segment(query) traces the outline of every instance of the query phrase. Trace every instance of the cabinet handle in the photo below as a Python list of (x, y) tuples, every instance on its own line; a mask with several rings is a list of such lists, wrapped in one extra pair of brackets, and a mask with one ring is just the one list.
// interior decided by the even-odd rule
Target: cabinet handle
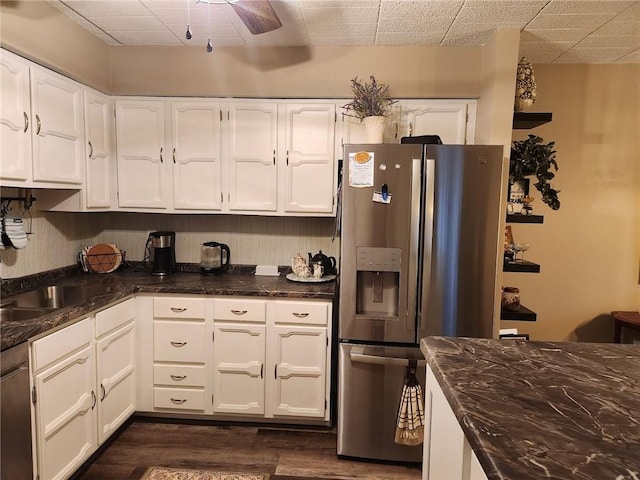
[(292, 313), (295, 317), (300, 318), (305, 318), (309, 316), (309, 313), (304, 313), (294, 312)]
[(93, 410), (96, 404), (97, 399), (94, 391), (92, 390), (91, 394), (92, 398), (92, 404), (91, 409)]
[(89, 158), (92, 158), (93, 156), (93, 147), (91, 141), (88, 141), (88, 145), (90, 150), (89, 154)]
[(274, 378), (277, 379), (277, 365), (278, 367), (277, 363), (274, 367)]
[(176, 149), (174, 146), (173, 151), (173, 162), (175, 165), (176, 161)]
[(182, 380), (186, 379), (187, 376), (185, 375), (170, 375), (170, 378), (175, 381), (182, 381)]
[(41, 122), (39, 117), (40, 116), (36, 114), (36, 125), (37, 123), (36, 135), (38, 135), (40, 133), (41, 129)]
[(273, 164), (275, 167), (276, 163), (276, 151), (274, 148), (273, 153)]
[(170, 341), (171, 345), (178, 348), (185, 346), (188, 343), (186, 342), (178, 342)]
[(105, 398), (106, 394), (105, 388), (103, 384), (101, 384), (101, 391), (102, 393), (100, 401), (103, 402), (104, 398)]
[(413, 132), (413, 127), (411, 122), (410, 121), (409, 128), (409, 132), (408, 132), (410, 137), (412, 136)]
[(23, 112), (25, 125), (24, 128), (23, 132), (26, 133), (28, 129), (29, 125), (29, 120), (27, 115), (26, 112)]
[(287, 149), (286, 154), (286, 164), (288, 167), (289, 163), (289, 152)]
[(171, 402), (175, 404), (183, 404), (188, 400), (184, 399), (179, 399), (171, 398)]
[(161, 147), (160, 150), (160, 160), (162, 164), (163, 162), (163, 147)]
[(180, 313), (184, 312), (188, 309), (185, 307), (170, 307), (171, 312)]
[(261, 362), (260, 378), (263, 379), (263, 372), (264, 364), (262, 363)]
[(243, 315), (247, 313), (247, 310), (233, 310), (232, 308), (231, 312), (236, 315)]

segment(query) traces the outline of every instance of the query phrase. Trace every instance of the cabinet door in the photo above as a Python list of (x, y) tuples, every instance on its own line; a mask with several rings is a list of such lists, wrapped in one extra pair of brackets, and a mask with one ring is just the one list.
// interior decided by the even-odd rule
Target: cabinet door
[(112, 206), (114, 195), (115, 167), (114, 130), (113, 126), (114, 118), (114, 103), (109, 97), (94, 91), (85, 90), (85, 130), (86, 134), (85, 189), (86, 208), (108, 208)]
[(203, 102), (196, 103), (174, 102), (172, 106), (172, 126), (173, 146), (172, 151), (174, 194), (174, 208), (180, 210), (220, 210), (222, 203), (221, 174), (220, 129), (221, 125), (220, 108), (217, 103)]
[(215, 322), (214, 327), (214, 388), (213, 392), (214, 406), (214, 413), (264, 414), (265, 410), (264, 402), (265, 390), (264, 386), (265, 366), (265, 326), (242, 323), (229, 323)]
[(96, 408), (97, 398), (94, 390), (95, 380), (95, 368), (94, 345), (92, 344), (36, 375), (34, 381), (37, 393), (36, 409), (36, 425), (39, 479), (44, 480), (65, 480), (96, 450)]
[(81, 184), (83, 176), (84, 145), (83, 90), (80, 85), (64, 77), (36, 67), (31, 67), (31, 99), (34, 125), (33, 148), (33, 176), (35, 181)]
[(271, 352), (271, 360), (268, 364), (271, 384), (270, 393), (270, 411), (267, 416), (287, 416), (324, 417), (326, 405), (325, 400), (327, 340), (327, 329), (323, 327), (297, 326), (283, 326), (277, 325), (270, 328), (269, 348)]
[(132, 415), (135, 410), (136, 381), (135, 372), (135, 333), (134, 324), (130, 323), (124, 327), (106, 336), (98, 341), (96, 345), (96, 351), (97, 377), (99, 381), (98, 428), (98, 441), (101, 445), (110, 435)]
[(474, 143), (467, 141), (467, 118), (468, 104), (463, 102), (459, 103), (435, 103), (427, 101), (403, 101), (401, 105), (402, 109), (402, 119), (400, 127), (400, 136), (439, 135), (444, 144), (459, 144)]
[(0, 55), (0, 174), (1, 180), (25, 181), (30, 180), (32, 176), (31, 124), (29, 78), (29, 65), (8, 52), (1, 50)]
[(167, 174), (164, 162), (169, 161), (165, 146), (164, 109), (164, 101), (116, 101), (116, 126), (117, 148), (118, 182), (119, 207), (154, 208), (158, 209), (167, 208), (168, 202)]
[(307, 213), (332, 213), (333, 207), (335, 179), (334, 175), (335, 119), (335, 106), (331, 104), (284, 104), (281, 109), (284, 117), (284, 147), (279, 150), (284, 157), (284, 175), (280, 177), (284, 186), (282, 190), (284, 194), (283, 204), (285, 212)]
[(268, 211), (275, 212), (277, 208), (277, 168), (276, 164), (277, 148), (277, 103), (247, 103), (245, 104), (230, 104), (229, 109), (229, 118), (230, 122), (229, 131), (229, 211)]

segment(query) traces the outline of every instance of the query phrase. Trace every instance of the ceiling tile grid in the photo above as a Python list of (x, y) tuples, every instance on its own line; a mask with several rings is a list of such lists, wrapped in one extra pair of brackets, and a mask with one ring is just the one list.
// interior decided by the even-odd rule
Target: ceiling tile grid
[[(46, 0), (109, 45), (181, 45), (205, 47), (208, 37), (214, 45), (255, 47), (264, 46), (313, 46), (317, 47), (411, 45), (452, 46), (481, 45), (487, 42), (497, 27), (518, 27), (521, 31), (520, 53), (534, 63), (638, 63), (640, 59), (640, 0), (314, 0), (271, 0), (270, 4), (282, 22), (283, 27), (267, 33), (252, 35), (228, 2), (233, 0), (216, 0), (210, 4), (202, 0)], [(190, 41), (184, 37), (188, 24), (193, 36)]]

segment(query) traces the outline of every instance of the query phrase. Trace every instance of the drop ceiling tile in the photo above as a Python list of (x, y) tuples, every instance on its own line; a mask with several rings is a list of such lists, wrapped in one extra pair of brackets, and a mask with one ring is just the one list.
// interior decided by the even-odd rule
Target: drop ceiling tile
[(613, 63), (640, 63), (640, 49), (638, 49), (620, 58)]
[(572, 42), (574, 43), (583, 39), (591, 32), (589, 29), (561, 29), (547, 30), (527, 29), (521, 32), (520, 40), (521, 44), (524, 43), (534, 42), (538, 43), (545, 42), (557, 42), (561, 41)]
[(529, 22), (539, 11), (544, 4), (543, 2), (519, 3), (515, 6), (505, 7), (496, 2), (478, 1), (480, 2), (466, 2), (456, 17), (455, 23), (472, 23), (477, 24), (486, 22), (497, 23), (505, 23), (522, 26)]
[(633, 4), (633, 1), (589, 0), (551, 0), (541, 13), (546, 14), (583, 14), (606, 13), (618, 13)]
[(63, 0), (66, 5), (84, 17), (102, 17), (111, 16), (115, 17), (126, 16), (149, 16), (150, 12), (143, 4), (137, 1), (117, 0), (104, 0), (98, 1), (76, 0)]
[(306, 26), (310, 38), (329, 37), (373, 37), (376, 32), (376, 24), (347, 24), (333, 23), (335, 24), (311, 25)]
[(100, 39), (108, 45), (117, 46), (122, 45), (114, 39), (108, 35), (102, 34), (96, 34), (96, 37)]
[(592, 33), (597, 36), (626, 35), (631, 35), (640, 36), (640, 21), (615, 21), (615, 20), (605, 24)]
[(633, 49), (625, 48), (573, 48), (557, 58), (556, 63), (611, 63), (627, 55), (633, 51)]
[(576, 48), (606, 47), (617, 47), (640, 48), (640, 37), (634, 36), (589, 36), (577, 43)]
[(164, 9), (155, 9), (151, 11), (154, 17), (164, 24), (171, 24), (182, 23), (186, 25), (188, 21), (191, 25), (198, 24), (208, 24), (210, 18), (212, 24), (230, 23), (228, 13), (222, 9), (212, 9), (210, 16), (206, 9), (202, 10), (187, 12), (187, 9)]
[(540, 14), (533, 19), (527, 26), (527, 28), (536, 29), (574, 28), (582, 28), (595, 29), (612, 18), (615, 14), (570, 14), (548, 15)]
[[(206, 42), (209, 37), (209, 30), (208, 26), (202, 25), (191, 25), (192, 40), (186, 40), (186, 25), (179, 24), (181, 25), (167, 25), (167, 27), (176, 37), (181, 39), (185, 45), (190, 45), (195, 43), (204, 42), (206, 45)], [(221, 39), (234, 40), (243, 45), (242, 38), (238, 33), (236, 28), (231, 25), (212, 25), (210, 32), (211, 32), (211, 38), (216, 40)]]
[(111, 32), (128, 31), (132, 32), (136, 31), (157, 32), (166, 32), (167, 30), (165, 26), (156, 19), (152, 17), (140, 17), (136, 16), (132, 17), (93, 17), (89, 20), (97, 26), (107, 32)]
[(558, 56), (572, 48), (576, 44), (573, 42), (557, 42), (555, 43), (531, 43), (521, 44), (520, 49), (521, 55), (529, 56), (535, 53), (554, 54), (552, 55)]
[(383, 0), (381, 4), (379, 24), (379, 31), (389, 32), (418, 31), (431, 29), (436, 31), (445, 32), (462, 5), (462, 2), (452, 1), (431, 1), (427, 2), (413, 1), (408, 2), (390, 1)]
[(441, 43), (444, 46), (480, 45), (484, 45), (490, 39), (492, 32), (488, 30), (485, 31), (469, 33), (451, 34), (447, 34)]
[(180, 45), (181, 41), (169, 31), (163, 32), (151, 31), (153, 32), (135, 31), (119, 31), (112, 34), (114, 38), (123, 44), (128, 45)]
[(373, 7), (365, 8), (354, 7), (346, 8), (333, 8), (327, 9), (315, 7), (315, 2), (312, 7), (302, 7), (302, 14), (307, 25), (314, 23), (326, 24), (331, 23), (376, 23), (378, 18), (378, 8)]
[(439, 45), (444, 35), (432, 32), (413, 33), (401, 32), (395, 32), (391, 33), (387, 32), (381, 32), (376, 35), (376, 45)]

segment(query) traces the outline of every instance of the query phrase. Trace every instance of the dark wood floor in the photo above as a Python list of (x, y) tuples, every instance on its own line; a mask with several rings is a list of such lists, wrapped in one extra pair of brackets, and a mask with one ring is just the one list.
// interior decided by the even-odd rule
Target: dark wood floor
[(336, 457), (336, 432), (323, 429), (302, 429), (276, 428), (268, 426), (225, 426), (161, 422), (138, 418), (130, 422), (117, 436), (74, 480), (140, 480), (148, 466), (198, 468), (220, 471), (271, 474), (271, 480), (316, 479), (332, 479), (419, 480), (421, 476), (420, 465), (394, 465), (349, 460)]

